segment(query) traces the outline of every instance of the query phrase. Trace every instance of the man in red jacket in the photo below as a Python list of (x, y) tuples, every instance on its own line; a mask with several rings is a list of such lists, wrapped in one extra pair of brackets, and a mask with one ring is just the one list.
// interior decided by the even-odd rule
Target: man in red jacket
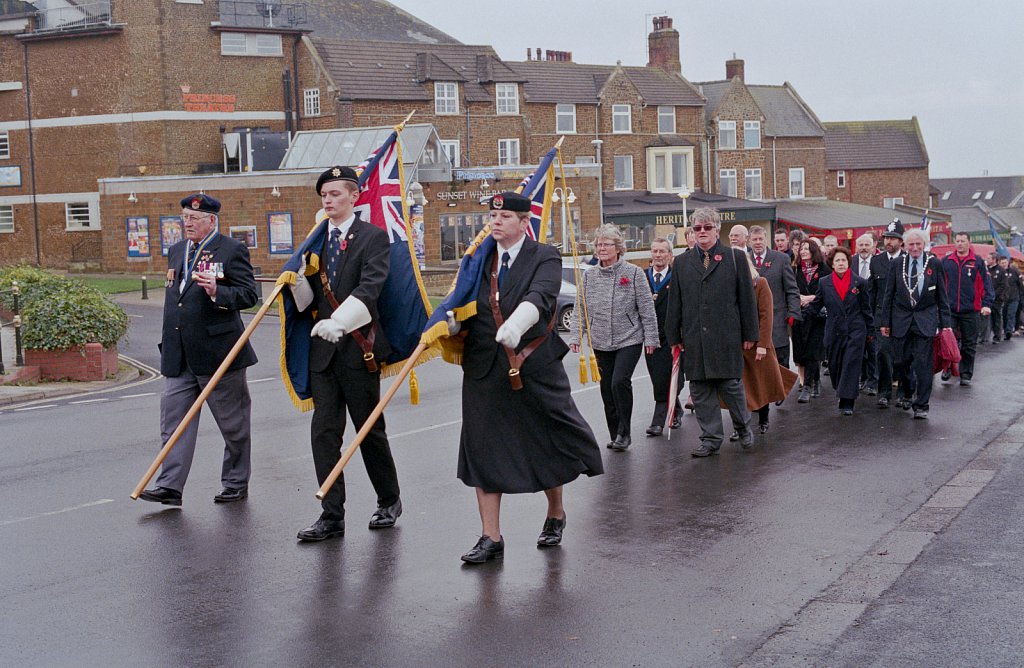
[[(970, 244), (968, 234), (960, 231), (954, 235), (955, 252), (946, 255), (942, 263), (953, 328), (958, 340), (961, 354), (960, 371), (960, 386), (969, 386), (972, 380), (979, 326), (979, 316), (986, 317), (990, 315), (995, 296), (990, 275), (984, 264), (975, 254)], [(945, 369), (942, 374), (943, 381), (951, 377), (951, 369)]]

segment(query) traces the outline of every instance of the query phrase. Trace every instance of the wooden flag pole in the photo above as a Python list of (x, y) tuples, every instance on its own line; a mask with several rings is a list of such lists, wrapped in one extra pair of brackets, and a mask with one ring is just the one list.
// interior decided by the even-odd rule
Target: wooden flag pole
[(421, 355), (427, 349), (427, 344), (421, 342), (410, 356), (385, 394), (366, 420), (316, 494), (317, 499), (323, 500), (330, 489), (337, 480), (346, 465), (381, 415), (385, 408), (415, 365)]
[(278, 284), (274, 289), (243, 332), (240, 338), (234, 345), (170, 437), (129, 497), (136, 501), (149, 482), (190, 423), (200, 411), (203, 404), (219, 382), (250, 337), (257, 326), (283, 289), (285, 284)]

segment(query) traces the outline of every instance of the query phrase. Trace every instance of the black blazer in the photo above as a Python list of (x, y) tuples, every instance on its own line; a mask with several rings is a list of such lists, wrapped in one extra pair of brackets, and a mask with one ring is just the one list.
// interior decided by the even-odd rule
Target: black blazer
[[(555, 310), (557, 297), (561, 286), (561, 257), (556, 249), (526, 238), (519, 253), (509, 269), (500, 292), (500, 308), (503, 318), (507, 318), (522, 302), (527, 301), (536, 306), (540, 314), (538, 322), (523, 334), (517, 352), (544, 334)], [(475, 379), (481, 379), (494, 368), (506, 375), (509, 367), (506, 351), (495, 339), (497, 328), (490, 306), (490, 278), (492, 259), (500, 247), (496, 246), (494, 251), (485, 258), (483, 276), (477, 297), (477, 314), (463, 323), (467, 333), (464, 349), (462, 366), (465, 374)], [(521, 368), (525, 383), (529, 383), (529, 375), (537, 369), (557, 359), (563, 358), (568, 351), (568, 347), (557, 334), (556, 328), (552, 328), (545, 341), (527, 359)]]
[(818, 313), (824, 307), (827, 312), (824, 340), (826, 346), (845, 340), (864, 341), (871, 330), (872, 318), (868, 281), (853, 273), (850, 286), (844, 299), (840, 299), (831, 274), (819, 282), (815, 301), (811, 306)]
[[(167, 282), (165, 295), (161, 342), (161, 373), (169, 378), (179, 376), (186, 367), (196, 376), (209, 376), (215, 372), (245, 330), (238, 311), (254, 306), (259, 297), (247, 247), (237, 240), (218, 234), (201, 253), (199, 260), (223, 264), (224, 278), (217, 280), (216, 302), (190, 279), (183, 292), (179, 293), (187, 241), (178, 242), (169, 249)], [(248, 341), (228, 369), (235, 370), (256, 364), (258, 360)]]
[[(831, 269), (826, 263), (822, 263), (817, 267), (817, 272), (809, 282), (802, 268), (798, 264), (794, 269), (797, 288), (800, 295), (817, 295), (821, 279), (831, 274)], [(804, 320), (810, 322), (811, 319), (820, 317), (820, 313), (816, 312), (813, 308), (813, 302), (801, 310), (801, 314)]]
[[(350, 296), (357, 298), (365, 305), (372, 317), (372, 322), (359, 330), (364, 336), (368, 336), (371, 328), (378, 320), (377, 301), (389, 271), (390, 251), (389, 237), (385, 231), (371, 224), (361, 221), (357, 215), (345, 238), (346, 247), (341, 256), (338, 274), (331, 286), (331, 291), (340, 305)], [(352, 336), (346, 335), (333, 344), (317, 336), (312, 337), (310, 352), (310, 371), (320, 372), (327, 369), (336, 353), (342, 355), (344, 364), (350, 368), (365, 368), (362, 350)], [(306, 277), (315, 293), (312, 306), (316, 309), (315, 322), (330, 318), (334, 310), (325, 295), (319, 274)], [(382, 330), (377, 326), (374, 344), (374, 353), (379, 366), (391, 352), (390, 346)], [(326, 243), (329, 235), (325, 235), (325, 248), (321, 249), (320, 257), (321, 265), (326, 270)]]
[(654, 282), (654, 271), (652, 267), (647, 268), (646, 274), (651, 291), (654, 298), (654, 303), (657, 321), (657, 325), (659, 338), (659, 346), (665, 346), (667, 342), (665, 331), (665, 324), (667, 315), (670, 290), (672, 283), (671, 279), (672, 273), (672, 265), (670, 264), (662, 273), (662, 278), (663, 284), (660, 290), (656, 290), (656, 286)]
[(906, 280), (909, 270), (909, 255), (904, 255), (901, 259), (891, 263), (882, 302), (880, 326), (891, 328), (891, 336), (899, 338), (906, 337), (913, 327), (916, 334), (927, 337), (934, 337), (939, 329), (949, 327), (950, 317), (947, 294), (944, 283), (944, 275), (939, 259), (932, 255), (926, 253), (927, 260), (925, 264), (922, 290), (916, 302), (912, 303)]
[[(871, 265), (870, 293), (873, 312), (873, 321), (875, 328), (880, 327), (882, 303), (891, 262), (887, 253), (883, 251), (872, 258)], [(901, 258), (907, 254), (901, 250), (897, 258)]]

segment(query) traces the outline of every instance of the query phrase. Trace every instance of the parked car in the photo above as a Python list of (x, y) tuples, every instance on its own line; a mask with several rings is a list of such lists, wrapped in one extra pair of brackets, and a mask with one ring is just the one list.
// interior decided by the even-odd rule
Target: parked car
[(575, 285), (568, 281), (562, 280), (559, 294), (556, 301), (556, 325), (560, 331), (568, 331), (574, 315), (574, 307), (577, 291)]

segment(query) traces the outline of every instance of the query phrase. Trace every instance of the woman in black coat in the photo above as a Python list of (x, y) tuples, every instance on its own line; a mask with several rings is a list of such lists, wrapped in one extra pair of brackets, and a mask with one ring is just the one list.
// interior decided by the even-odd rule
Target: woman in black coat
[(818, 314), (824, 308), (827, 314), (824, 332), (824, 344), (826, 348), (831, 381), (839, 401), (839, 409), (844, 416), (852, 416), (855, 400), (858, 395), (861, 370), (867, 338), (872, 326), (871, 306), (868, 291), (868, 282), (850, 271), (851, 259), (850, 251), (843, 247), (836, 247), (830, 257), (832, 273), (819, 282), (816, 297), (810, 308)]
[(820, 248), (816, 242), (806, 239), (800, 243), (794, 265), (800, 298), (801, 312), (801, 320), (793, 323), (792, 328), (793, 350), (793, 360), (798, 366), (802, 380), (801, 391), (798, 399), (798, 403), (807, 403), (810, 398), (820, 396), (820, 363), (825, 357), (824, 339), (825, 317), (811, 308), (817, 294), (820, 279), (832, 272), (825, 262)]

